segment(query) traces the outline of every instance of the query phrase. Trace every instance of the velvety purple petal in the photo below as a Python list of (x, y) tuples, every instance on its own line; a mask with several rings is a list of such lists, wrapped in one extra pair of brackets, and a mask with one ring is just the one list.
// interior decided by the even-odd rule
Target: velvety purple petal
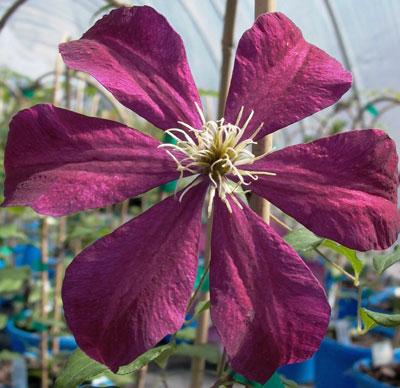
[(155, 345), (166, 335), (177, 331), (183, 323), (186, 309), (196, 275), (198, 246), (201, 223), (201, 211), (206, 187), (202, 185), (190, 190), (180, 203), (173, 195), (119, 228), (111, 234), (97, 241), (77, 256), (66, 270), (62, 293), (66, 320), (80, 348), (92, 358), (108, 366), (111, 370), (116, 371), (120, 366), (125, 365)]
[(242, 210), (232, 203), (233, 213), (230, 214), (223, 203), (217, 199), (215, 208), (212, 241), (212, 255), (210, 273), (211, 305), (211, 316), (226, 350), (232, 368), (252, 380), (264, 383), (280, 365), (306, 360), (316, 351), (326, 331), (330, 315), (330, 309), (323, 289), (303, 261), (290, 246), (283, 241), (281, 237), (247, 206)]
[(397, 204), (398, 172), (397, 167), (398, 161), (395, 144), (382, 130), (358, 130), (320, 139), (307, 144), (296, 145), (274, 152), (251, 166), (251, 170), (275, 172), (276, 176), (261, 176), (250, 187), (255, 193), (268, 199), (275, 205), (318, 235), (334, 240), (348, 247), (361, 251), (387, 248), (395, 242), (400, 228), (400, 220)]
[(300, 120), (333, 104), (350, 88), (352, 78), (350, 73), (343, 68), (341, 64), (321, 50), (305, 41), (301, 32), (291, 20), (281, 13), (268, 13), (260, 16), (251, 29), (244, 33), (239, 43), (229, 92), (227, 100), (225, 115), (226, 120), (234, 123), (241, 106), (245, 107), (245, 117), (253, 109), (255, 113), (247, 132), (251, 132), (262, 123), (265, 123), (257, 138), (261, 137)]
[(182, 39), (173, 29), (164, 17), (148, 6), (136, 6), (131, 8), (123, 7), (113, 11), (101, 19), (78, 40), (60, 44), (60, 51), (66, 64), (71, 68), (89, 73), (111, 92), (120, 102), (161, 129), (177, 127), (177, 121), (182, 121), (199, 128), (201, 123), (195, 108), (195, 102), (201, 105), (199, 96), (188, 65)]
[(29, 206), (42, 214), (57, 216), (92, 208), (100, 207), (138, 195), (162, 184), (177, 178), (176, 164), (163, 149), (157, 149), (158, 141), (138, 131), (112, 121), (89, 117), (49, 105), (38, 105), (32, 108), (21, 111), (12, 119), (5, 152), (5, 199), (4, 206)]

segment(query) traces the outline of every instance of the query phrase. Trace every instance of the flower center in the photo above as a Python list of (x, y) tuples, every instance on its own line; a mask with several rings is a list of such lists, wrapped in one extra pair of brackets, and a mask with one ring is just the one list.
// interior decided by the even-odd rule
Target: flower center
[[(210, 203), (217, 192), (222, 201), (226, 204), (228, 210), (232, 211), (228, 199), (228, 194), (241, 207), (240, 203), (235, 196), (234, 193), (240, 190), (242, 186), (247, 186), (253, 181), (258, 179), (258, 175), (277, 175), (270, 172), (250, 171), (246, 169), (241, 169), (240, 166), (252, 164), (266, 155), (256, 156), (249, 150), (250, 146), (257, 143), (253, 140), (264, 124), (259, 126), (248, 139), (241, 139), (254, 113), (252, 110), (242, 127), (238, 126), (243, 116), (244, 107), (242, 107), (237, 117), (235, 124), (226, 123), (223, 118), (217, 121), (206, 121), (203, 113), (197, 104), (195, 104), (203, 124), (201, 129), (196, 129), (185, 123), (178, 122), (189, 130), (189, 134), (181, 129), (173, 128), (165, 131), (176, 140), (177, 144), (163, 144), (158, 147), (171, 148), (167, 152), (177, 164), (177, 169), (180, 173), (179, 181), (185, 176), (191, 175), (196, 177), (181, 195), (180, 200), (188, 190), (208, 177), (211, 183), (210, 188)], [(184, 154), (183, 158), (178, 159), (174, 152)]]

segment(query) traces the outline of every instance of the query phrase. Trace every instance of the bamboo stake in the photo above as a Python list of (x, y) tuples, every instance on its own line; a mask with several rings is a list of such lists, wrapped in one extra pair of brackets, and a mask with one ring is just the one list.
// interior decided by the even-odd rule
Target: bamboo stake
[(129, 201), (129, 199), (126, 200), (121, 203), (120, 221), (121, 225), (125, 223), (128, 219)]
[[(250, 205), (253, 210), (263, 218), (265, 222), (269, 224), (271, 211), (271, 206), (269, 202), (258, 196), (253, 193), (250, 200)], [(255, 18), (256, 18), (263, 13), (267, 12), (271, 12), (275, 11), (276, 7), (276, 0), (255, 0)], [(272, 150), (272, 146), (273, 142), (272, 134), (271, 134), (259, 140), (257, 145), (255, 145), (253, 149), (253, 153), (257, 156), (261, 155)]]
[(58, 252), (56, 265), (55, 270), (54, 302), (54, 320), (55, 324), (53, 325), (51, 330), (52, 346), (52, 353), (56, 355), (59, 351), (59, 343), (57, 337), (59, 333), (59, 327), (57, 323), (61, 321), (62, 316), (62, 312), (61, 291), (63, 278), (65, 253), (64, 252), (64, 246), (66, 238), (66, 227), (67, 217), (61, 217), (59, 222), (58, 229), (58, 239), (57, 244)]
[(219, 95), (218, 119), (222, 117), (224, 112), (225, 104), (229, 86), (231, 73), (232, 54), (233, 48), (233, 40), (234, 28), (237, 5), (237, 0), (227, 0), (226, 5), (225, 14), (223, 35), (222, 42), (222, 62)]
[[(41, 280), (41, 294), (40, 315), (43, 320), (47, 318), (49, 280), (48, 277), (48, 239), (49, 229), (48, 218), (44, 217), (42, 221), (41, 232)], [(41, 388), (49, 388), (48, 357), (48, 334), (47, 330), (43, 330), (41, 335), (40, 350), (41, 372)]]
[(135, 387), (136, 388), (145, 388), (146, 377), (147, 375), (148, 369), (148, 365), (145, 365), (138, 371), (137, 376), (137, 381)]
[[(61, 288), (62, 288), (64, 257), (64, 245), (66, 237), (66, 216), (59, 219), (57, 243), (56, 243), (58, 250), (57, 259), (55, 269), (54, 302), (54, 320), (55, 324), (51, 327), (51, 336), (52, 344), (51, 348), (54, 355), (59, 352), (59, 344), (57, 336), (59, 332), (59, 327), (56, 323), (61, 321), (62, 315)], [(64, 68), (60, 55), (57, 55), (54, 74), (53, 99), (53, 104), (57, 105), (61, 98), (60, 94), (61, 90), (61, 78)], [(65, 81), (66, 85), (65, 90), (65, 99), (67, 108), (70, 108), (71, 101), (70, 79), (70, 75), (68, 69), (65, 69)], [(63, 41), (66, 41), (66, 36), (63, 36)]]
[[(208, 335), (210, 316), (209, 310), (207, 309), (200, 314), (198, 318), (198, 325), (196, 330), (195, 345), (202, 345), (208, 343)], [(192, 363), (192, 373), (191, 388), (201, 388), (203, 382), (205, 367), (205, 358), (194, 357)], [(211, 259), (211, 245), (212, 223), (212, 217), (208, 219), (207, 227), (206, 244), (205, 248), (204, 261), (204, 271), (206, 271), (209, 267)], [(205, 301), (209, 300), (209, 292), (204, 292), (200, 294), (199, 301)]]
[[(233, 42), (235, 22), (237, 6), (237, 0), (227, 0), (225, 11), (223, 35), (222, 40), (222, 60), (220, 84), (219, 95), (218, 114), (218, 118), (222, 118), (224, 113), (226, 101), (230, 83), (232, 66), (232, 60)], [(226, 352), (224, 348), (217, 367), (217, 374), (218, 380), (221, 378), (225, 368), (226, 362)]]

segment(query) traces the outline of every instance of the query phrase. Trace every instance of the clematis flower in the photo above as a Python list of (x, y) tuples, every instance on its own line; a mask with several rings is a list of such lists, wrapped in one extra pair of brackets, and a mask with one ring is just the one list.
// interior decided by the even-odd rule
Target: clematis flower
[(372, 129), (349, 132), (286, 148), (257, 157), (248, 148), (263, 137), (335, 103), (351, 86), (351, 76), (337, 61), (304, 40), (299, 29), (282, 13), (263, 14), (243, 36), (238, 46), (224, 117), (216, 121), (207, 121), (202, 113), (201, 102), (188, 66), (182, 40), (163, 17), (149, 6), (117, 9), (99, 21), (78, 40), (62, 44), (60, 50), (67, 66), (91, 74), (124, 105), (176, 138), (178, 144), (166, 146), (136, 130), (115, 122), (89, 117), (49, 105), (38, 105), (18, 113), (11, 122), (5, 157), (6, 178), (4, 206), (26, 205), (42, 214), (59, 216), (118, 202), (180, 177), (192, 177), (191, 184), (175, 196), (169, 197), (82, 251), (67, 269), (63, 287), (63, 297), (66, 320), (80, 347), (86, 354), (115, 371), (158, 343), (166, 335), (181, 328), (195, 278), (202, 209), (207, 192), (210, 199), (209, 211), (213, 213), (210, 274), (211, 316), (233, 369), (251, 379), (264, 383), (279, 365), (305, 360), (317, 350), (328, 325), (330, 310), (323, 289), (296, 252), (237, 196), (240, 189), (248, 189), (265, 198), (317, 234), (358, 250), (385, 249), (395, 241), (399, 230), (396, 189), (398, 185), (397, 160), (394, 142), (382, 131)]

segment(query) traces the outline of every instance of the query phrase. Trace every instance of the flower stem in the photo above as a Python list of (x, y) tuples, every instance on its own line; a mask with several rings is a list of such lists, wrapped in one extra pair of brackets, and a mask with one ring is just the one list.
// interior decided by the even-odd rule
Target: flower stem
[[(204, 259), (204, 267), (205, 267), (202, 279), (200, 281), (198, 286), (189, 303), (193, 305), (197, 295), (200, 291), (210, 265), (211, 257), (211, 240), (213, 217), (213, 213), (212, 211), (207, 223), (207, 229)], [(205, 310), (198, 316), (198, 325), (196, 329), (195, 345), (202, 345), (208, 343), (209, 315), (209, 310)], [(205, 359), (200, 357), (194, 357), (192, 361), (192, 373), (191, 388), (201, 388), (203, 382), (205, 366)], [(203, 292), (200, 297), (200, 301), (205, 301), (209, 300), (209, 292)]]

